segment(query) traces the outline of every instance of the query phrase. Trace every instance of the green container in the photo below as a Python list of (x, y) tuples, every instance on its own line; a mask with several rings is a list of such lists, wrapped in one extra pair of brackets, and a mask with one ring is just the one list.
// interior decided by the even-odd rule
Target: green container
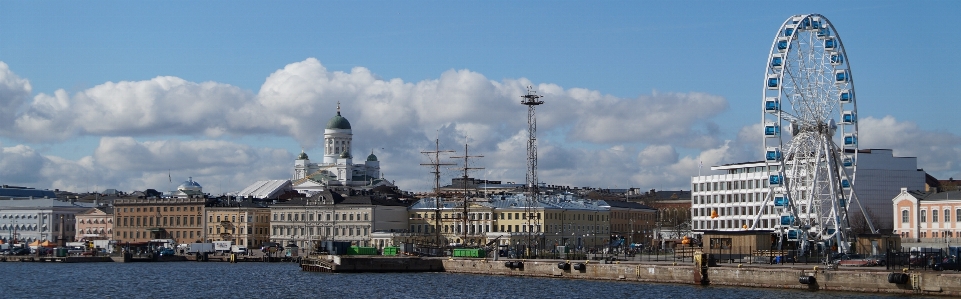
[(479, 258), (486, 257), (486, 251), (483, 249), (466, 249), (461, 248), (457, 249), (452, 249), (452, 256), (455, 257)]
[(383, 255), (386, 256), (396, 256), (398, 253), (398, 248), (396, 247), (384, 247), (383, 251)]
[(68, 253), (68, 248), (58, 247), (60, 248), (55, 248), (54, 252), (56, 257), (67, 257)]
[(352, 246), (347, 250), (347, 255), (377, 255), (377, 249), (374, 247), (364, 247)]

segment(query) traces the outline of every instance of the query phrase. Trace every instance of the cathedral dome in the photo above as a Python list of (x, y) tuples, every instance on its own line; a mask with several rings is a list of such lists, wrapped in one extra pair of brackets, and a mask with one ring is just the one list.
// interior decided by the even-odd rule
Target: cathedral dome
[(341, 116), (339, 109), (337, 115), (333, 117), (329, 120), (327, 124), (326, 129), (351, 129), (351, 125), (347, 119)]
[(302, 151), (298, 157), (299, 160), (307, 160), (308, 158), (308, 157), (306, 153)]
[(348, 151), (345, 150), (341, 153), (340, 158), (342, 158), (347, 159), (352, 158)]
[(372, 153), (368, 156), (366, 161), (371, 161), (373, 162), (378, 161), (376, 156)]

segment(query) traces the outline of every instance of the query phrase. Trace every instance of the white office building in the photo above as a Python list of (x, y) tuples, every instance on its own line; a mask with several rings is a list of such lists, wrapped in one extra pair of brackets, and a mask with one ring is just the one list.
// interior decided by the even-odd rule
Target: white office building
[[(750, 228), (758, 213), (763, 213), (756, 230), (774, 230), (779, 214), (774, 212), (774, 204), (770, 201), (762, 206), (765, 197), (768, 193), (768, 170), (764, 161), (712, 166), (711, 170), (725, 171), (725, 174), (697, 176), (692, 178), (692, 229), (697, 230), (720, 230), (735, 231)], [(917, 169), (917, 157), (894, 157), (891, 149), (864, 149), (859, 151), (856, 176), (854, 180), (854, 190), (859, 202), (872, 214), (875, 227), (883, 232), (893, 231), (891, 200), (900, 193), (901, 187), (906, 187), (910, 190), (924, 190), (925, 174), (923, 170)], [(718, 216), (712, 218), (714, 210)], [(856, 209), (857, 205), (851, 205), (852, 209)]]

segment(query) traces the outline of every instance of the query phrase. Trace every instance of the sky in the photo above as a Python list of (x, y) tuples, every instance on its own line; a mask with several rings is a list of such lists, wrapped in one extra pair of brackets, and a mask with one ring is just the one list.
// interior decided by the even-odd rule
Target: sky
[[(860, 148), (893, 148), (895, 156), (918, 157), (918, 166), (938, 179), (961, 178), (961, 135), (958, 131), (961, 56), (953, 53), (961, 44), (955, 21), (961, 2), (949, 1), (20, 1), (0, 1), (0, 184), (84, 192), (105, 190), (172, 190), (190, 176), (212, 194), (237, 191), (259, 180), (292, 178), (294, 159), (302, 150), (318, 161), (322, 156), (323, 129), (338, 107), (353, 126), (353, 159), (360, 162), (373, 151), (381, 162), (383, 176), (407, 191), (427, 191), (434, 183), (423, 151), (433, 150), (435, 138), (444, 149), (485, 156), (471, 160), (472, 177), (522, 183), (526, 174), (527, 110), (519, 101), (530, 85), (545, 103), (536, 108), (539, 181), (547, 184), (585, 187), (689, 190), (691, 176), (712, 173), (709, 166), (761, 160), (761, 101), (765, 69), (772, 42), (781, 24), (792, 15), (818, 13), (831, 20), (846, 51), (858, 99)], [(442, 171), (444, 183), (457, 174), (457, 166)]]

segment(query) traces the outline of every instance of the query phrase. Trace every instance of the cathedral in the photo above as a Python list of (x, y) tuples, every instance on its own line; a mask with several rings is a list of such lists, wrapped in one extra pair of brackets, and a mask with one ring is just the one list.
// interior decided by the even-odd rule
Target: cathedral
[(372, 151), (363, 163), (354, 164), (352, 153), (352, 134), (350, 122), (341, 115), (339, 102), (336, 115), (329, 120), (324, 132), (324, 154), (322, 162), (312, 163), (307, 154), (302, 151), (294, 163), (294, 174), (291, 187), (300, 192), (310, 195), (328, 188), (337, 189), (367, 189), (379, 186), (392, 184), (381, 177), (379, 161)]

